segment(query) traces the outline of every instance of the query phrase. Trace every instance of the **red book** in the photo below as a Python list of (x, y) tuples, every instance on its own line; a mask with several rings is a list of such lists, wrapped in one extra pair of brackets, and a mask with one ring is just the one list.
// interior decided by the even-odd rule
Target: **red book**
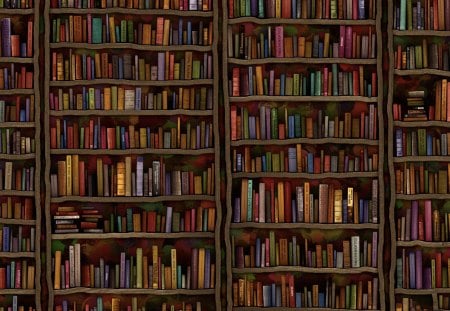
[(358, 0), (348, 0), (346, 1), (350, 1), (354, 2), (352, 4), (352, 19), (357, 20), (358, 18)]
[(323, 172), (326, 173), (330, 172), (331, 170), (331, 156), (329, 155), (325, 155), (324, 158), (324, 165)]
[(278, 124), (278, 132), (279, 136), (278, 139), (283, 140), (287, 137), (286, 136), (285, 124), (280, 124), (282, 123)]
[(54, 52), (52, 54), (52, 81), (56, 81), (57, 79), (57, 54), (58, 53)]
[(33, 219), (33, 202), (31, 198), (25, 198), (24, 203), (24, 211), (23, 215), (25, 220), (28, 220)]
[(85, 179), (85, 165), (84, 161), (79, 161), (79, 195), (81, 196), (85, 196), (85, 184), (86, 186)]
[(116, 138), (115, 128), (107, 128), (107, 148), (110, 149), (114, 149), (116, 148), (115, 143), (115, 136)]
[(184, 230), (186, 232), (190, 232), (191, 230), (191, 210), (187, 210), (185, 211), (184, 220), (185, 222), (184, 227), (185, 225)]
[(86, 287), (90, 287), (90, 272), (89, 265), (82, 265), (81, 270), (81, 286)]
[(314, 174), (320, 174), (321, 172), (321, 160), (320, 156), (318, 157), (314, 157), (313, 162)]
[(353, 46), (352, 42), (353, 40), (352, 35), (353, 31), (352, 30), (352, 26), (346, 26), (345, 29), (345, 40), (344, 44), (345, 58), (352, 58), (352, 46)]
[[(324, 18), (327, 19), (331, 18), (330, 17), (330, 0), (325, 0), (325, 14)], [(296, 305), (292, 306), (292, 307), (296, 307), (294, 306)]]
[(235, 1), (232, 0), (228, 1), (228, 16), (229, 18), (233, 18), (234, 16), (234, 2)]
[(94, 140), (94, 121), (92, 118), (89, 122), (89, 149), (93, 149), (94, 145), (93, 146)]
[(100, 148), (103, 149), (107, 149), (107, 137), (106, 128), (105, 126), (101, 126), (100, 131)]
[(14, 288), (19, 289), (21, 288), (21, 280), (22, 276), (21, 273), (22, 269), (21, 267), (21, 263), (20, 261), (16, 261), (15, 274), (15, 284)]
[(429, 200), (425, 200), (424, 212), (425, 222), (425, 241), (431, 242), (432, 240), (432, 212), (431, 201)]
[(72, 149), (74, 148), (73, 143), (73, 126), (68, 126), (67, 129), (67, 138), (66, 136), (67, 142), (67, 147), (68, 149)]
[(372, 92), (371, 96), (374, 97), (378, 96), (377, 95), (377, 76), (376, 72), (373, 72), (372, 75), (371, 83), (372, 85)]
[(436, 288), (441, 288), (442, 286), (442, 253), (438, 252), (436, 254), (436, 261), (435, 263), (436, 267), (435, 271), (436, 283)]
[(359, 82), (359, 74), (358, 70), (354, 70), (353, 73), (353, 94), (354, 96), (358, 96), (360, 95)]
[[(28, 89), (34, 88), (33, 87), (33, 72), (28, 72), (24, 72), (23, 82), (23, 86)], [(24, 70), (25, 71), (25, 67)]]
[[(291, 18), (291, 1), (281, 1), (282, 8), (281, 9), (281, 17), (284, 18)], [(230, 0), (229, 2), (231, 2)]]
[(338, 57), (343, 58), (345, 55), (345, 25), (340, 25), (340, 32), (338, 53)]
[(0, 267), (0, 289), (2, 289), (6, 288), (6, 268), (4, 267)]
[(14, 57), (20, 57), (20, 36), (18, 35), (12, 35), (10, 36), (11, 52), (11, 56)]
[(147, 232), (151, 232), (152, 233), (156, 232), (156, 212), (154, 211), (148, 211), (147, 214)]
[(50, 131), (50, 139), (51, 137), (50, 141), (51, 145), (50, 148), (52, 149), (56, 149), (57, 147), (56, 130), (56, 128), (52, 127)]
[(91, 64), (92, 60), (90, 56), (87, 56), (87, 62), (88, 66), (87, 64), (86, 68), (87, 66), (86, 75), (87, 80), (91, 80), (92, 79), (92, 75), (91, 71), (92, 67)]
[(291, 198), (292, 193), (291, 188), (291, 183), (286, 181), (284, 184), (284, 212), (285, 222), (287, 223), (291, 223), (292, 221), (292, 217)]
[(92, 17), (90, 13), (88, 13), (87, 16), (87, 29), (88, 43), (92, 43)]
[(192, 209), (191, 210), (191, 230), (189, 231), (194, 232), (195, 232), (196, 228), (196, 209), (194, 208)]
[(32, 21), (28, 21), (27, 39), (26, 48), (26, 56), (29, 57), (33, 57), (33, 37), (34, 39), (33, 32), (33, 23)]
[(289, 306), (290, 308), (294, 308), (296, 307), (295, 298), (294, 278), (295, 277), (291, 274), (289, 274), (288, 277), (289, 299)]
[(433, 0), (433, 30), (439, 30), (438, 24), (439, 26), (438, 9), (438, 0)]

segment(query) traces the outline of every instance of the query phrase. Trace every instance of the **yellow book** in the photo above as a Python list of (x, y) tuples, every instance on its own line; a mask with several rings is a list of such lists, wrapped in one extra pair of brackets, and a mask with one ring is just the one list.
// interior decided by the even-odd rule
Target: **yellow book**
[(142, 262), (143, 256), (143, 252), (142, 248), (137, 248), (136, 251), (136, 288), (143, 288), (143, 265), (142, 267), (143, 260)]
[(284, 207), (284, 186), (283, 182), (279, 182), (277, 183), (278, 197), (278, 209), (279, 213), (278, 218), (279, 222), (284, 223), (285, 219)]
[(170, 19), (164, 19), (163, 37), (163, 45), (165, 46), (169, 45), (170, 27)]
[(281, 18), (281, 0), (275, 0), (275, 18)]
[(446, 122), (447, 118), (447, 79), (443, 79), (441, 83), (442, 83), (441, 92), (441, 120)]
[(54, 289), (61, 289), (61, 282), (60, 284), (61, 276), (61, 258), (62, 254), (61, 251), (55, 251), (55, 255), (54, 256), (55, 260), (54, 283)]
[(140, 128), (139, 131), (139, 140), (140, 148), (147, 148), (147, 133), (145, 128)]
[(97, 180), (97, 194), (98, 196), (102, 196), (104, 195), (103, 186), (103, 165), (102, 158), (97, 158)]
[(152, 34), (151, 28), (151, 24), (143, 24), (143, 31), (142, 40), (142, 44), (149, 45), (151, 44), (151, 32)]
[(131, 158), (132, 157), (129, 156), (125, 157), (125, 196), (131, 196), (132, 192), (132, 185), (131, 181), (132, 165)]
[(194, 176), (194, 194), (198, 195), (202, 194), (202, 177), (200, 176)]
[(74, 196), (78, 196), (79, 194), (79, 155), (77, 154), (73, 154), (75, 155), (72, 155), (72, 193)]
[(158, 289), (159, 277), (158, 270), (159, 272), (158, 257), (158, 247), (157, 245), (153, 245), (152, 248), (152, 261), (153, 259), (152, 266), (153, 271), (152, 276), (152, 288), (154, 289)]
[(110, 43), (116, 43), (115, 30), (116, 29), (115, 26), (114, 16), (110, 16), (109, 19), (110, 38)]
[(91, 110), (95, 110), (95, 89), (93, 88), (89, 88), (89, 95), (88, 93), (89, 99), (89, 109)]
[(26, 288), (29, 289), (34, 289), (35, 287), (35, 267), (33, 266), (28, 266), (27, 271), (27, 284)]
[(198, 289), (204, 289), (205, 287), (204, 280), (205, 282), (205, 276), (204, 272), (205, 268), (205, 249), (203, 248), (199, 248), (198, 251)]
[(256, 95), (263, 95), (264, 93), (263, 83), (262, 66), (256, 66), (255, 72), (256, 78)]
[(177, 287), (177, 257), (176, 248), (172, 248), (171, 251), (171, 279), (172, 289), (176, 289)]
[(104, 110), (111, 110), (111, 88), (109, 87), (105, 87), (104, 90)]
[(329, 57), (329, 51), (330, 47), (329, 46), (330, 34), (327, 32), (325, 32), (324, 35), (324, 46), (323, 57), (325, 58)]
[(117, 196), (124, 196), (125, 194), (125, 163), (123, 162), (118, 162), (117, 165)]
[(334, 194), (334, 223), (342, 223), (342, 189), (335, 189)]
[(125, 90), (122, 88), (118, 88), (117, 101), (117, 109), (120, 110), (124, 110), (125, 98)]
[(67, 196), (71, 196), (72, 194), (72, 156), (70, 155), (66, 155), (66, 194)]

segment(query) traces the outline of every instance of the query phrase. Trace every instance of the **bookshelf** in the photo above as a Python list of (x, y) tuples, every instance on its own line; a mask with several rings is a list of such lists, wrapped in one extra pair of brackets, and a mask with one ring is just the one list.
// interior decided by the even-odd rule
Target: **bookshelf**
[(448, 190), (444, 173), (448, 168), (449, 159), (446, 145), (449, 126), (447, 115), (447, 80), (449, 76), (447, 38), (450, 26), (443, 14), (447, 9), (441, 11), (441, 1), (434, 4), (426, 2), (413, 2), (393, 1), (388, 4), (388, 37), (389, 69), (388, 106), (387, 110), (388, 122), (388, 162), (391, 188), (389, 212), (391, 239), (391, 267), (389, 276), (390, 310), (407, 310), (414, 308), (433, 310), (449, 310), (448, 297), (448, 262), (447, 210)]
[(384, 183), (383, 178), (384, 142), (381, 16), (381, 1), (363, 1), (365, 7), (358, 18), (358, 9), (347, 11), (352, 5), (351, 0), (338, 10), (336, 1), (313, 1), (315, 7), (306, 7), (307, 1), (282, 2), (276, 7), (276, 1), (233, 1), (223, 0), (223, 69), (225, 117), (226, 205), (227, 211), (224, 230), (226, 251), (226, 288), (227, 310), (282, 310), (287, 307), (311, 310), (358, 309), (385, 309), (383, 261), (384, 221)]
[(1, 135), (0, 162), (1, 179), (0, 202), (1, 207), (0, 220), (2, 243), (0, 254), (0, 282), (1, 308), (19, 308), (34, 310), (41, 310), (41, 246), (40, 242), (41, 230), (41, 187), (40, 183), (41, 169), (41, 127), (39, 122), (40, 110), (39, 65), (39, 22), (39, 0), (37, 1), (23, 1), (19, 4), (2, 4), (0, 8), (1, 38), (0, 59), (1, 74), (0, 85), (0, 131)]
[(221, 306), (221, 246), (220, 155), (218, 91), (218, 5), (216, 1), (123, 1), (81, 2), (79, 6), (60, 7), (58, 1), (46, 1), (44, 10), (45, 30), (45, 91), (45, 129), (49, 136), (45, 141), (45, 175), (46, 257), (46, 281), (49, 289), (48, 310), (85, 309), (169, 310), (174, 307), (195, 310), (219, 310)]

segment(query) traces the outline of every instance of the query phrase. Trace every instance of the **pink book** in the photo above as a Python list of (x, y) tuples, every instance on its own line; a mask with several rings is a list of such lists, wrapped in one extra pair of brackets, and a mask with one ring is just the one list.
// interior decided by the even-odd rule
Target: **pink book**
[(323, 96), (328, 96), (328, 67), (324, 67), (323, 72)]
[(283, 26), (276, 26), (275, 29), (275, 57), (280, 58), (284, 57), (284, 39)]
[(356, 20), (357, 18), (358, 20), (358, 0), (351, 0), (352, 2), (352, 19)]
[(424, 211), (425, 217), (425, 241), (427, 241), (431, 242), (432, 240), (432, 211), (431, 202), (430, 200), (426, 200), (425, 203)]
[(422, 269), (422, 254), (421, 250), (416, 250), (416, 266), (415, 264), (416, 272), (415, 270), (416, 278), (416, 289), (421, 289), (423, 288), (422, 275), (423, 274)]
[(339, 42), (338, 57), (342, 58), (343, 57), (345, 56), (345, 25), (340, 25), (340, 37)]
[(87, 16), (87, 27), (88, 29), (87, 28), (88, 43), (92, 43), (92, 18), (91, 14), (88, 13)]
[(274, 95), (274, 81), (275, 79), (274, 74), (275, 76), (274, 71), (275, 70), (270, 70), (269, 75), (269, 95), (272, 96)]

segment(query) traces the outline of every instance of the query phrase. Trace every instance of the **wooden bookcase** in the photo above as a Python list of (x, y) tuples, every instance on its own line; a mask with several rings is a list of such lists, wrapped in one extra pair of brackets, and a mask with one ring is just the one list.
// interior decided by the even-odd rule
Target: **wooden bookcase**
[[(448, 169), (449, 155), (444, 145), (438, 149), (427, 149), (438, 141), (445, 144), (445, 136), (450, 127), (446, 113), (435, 114), (437, 106), (442, 104), (438, 92), (444, 80), (450, 77), (449, 71), (442, 62), (444, 53), (448, 53), (447, 45), (450, 27), (447, 20), (436, 28), (426, 20), (431, 8), (421, 3), (424, 11), (423, 20), (417, 19), (413, 22), (407, 7), (402, 15), (400, 1), (391, 1), (388, 6), (388, 29), (389, 81), (387, 102), (388, 128), (388, 161), (391, 189), (389, 212), (391, 239), (391, 265), (389, 277), (390, 310), (403, 310), (418, 306), (432, 310), (448, 310), (448, 298), (450, 291), (446, 274), (449, 244), (446, 214), (448, 213), (447, 202), (449, 198), (447, 186), (443, 179), (437, 175), (434, 182), (426, 177)], [(400, 64), (396, 58), (399, 52), (406, 53)], [(417, 104), (420, 108), (413, 107), (412, 101), (422, 101), (426, 104)], [(437, 284), (438, 271), (442, 271), (441, 284)], [(440, 57), (434, 56), (433, 48), (440, 50)], [(413, 115), (417, 110), (424, 108), (424, 114)], [(411, 12), (416, 7), (418, 3), (411, 3)], [(417, 176), (411, 177), (412, 170), (419, 172)], [(425, 137), (425, 142), (419, 141), (419, 135)], [(412, 267), (416, 268), (414, 274), (408, 271)], [(416, 91), (423, 92), (423, 94), (408, 93)], [(436, 232), (441, 232), (440, 236), (434, 236)], [(415, 58), (416, 49), (420, 55)], [(441, 186), (446, 187), (445, 191), (441, 191)], [(404, 28), (400, 16), (404, 18)], [(431, 189), (431, 184), (438, 188)], [(436, 222), (438, 230), (433, 227)], [(439, 258), (442, 262), (439, 268)], [(427, 280), (428, 276), (434, 279)], [(410, 183), (415, 180), (414, 185)]]
[[(385, 298), (383, 264), (384, 218), (385, 191), (383, 175), (384, 149), (382, 44), (381, 24), (382, 1), (373, 1), (373, 15), (367, 19), (333, 19), (307, 15), (297, 19), (281, 15), (276, 17), (258, 16), (258, 7), (253, 12), (253, 3), (257, 6), (266, 1), (244, 4), (234, 1), (234, 14), (229, 13), (230, 1), (224, 0), (223, 5), (223, 82), (225, 117), (226, 202), (227, 211), (224, 231), (226, 250), (226, 288), (227, 310), (257, 310), (268, 307), (272, 310), (283, 310), (292, 305), (292, 297), (283, 290), (304, 294), (304, 286), (311, 295), (309, 304), (302, 301), (301, 310), (333, 310), (338, 306), (333, 301), (339, 293), (338, 287), (363, 282), (362, 292), (367, 293), (368, 280), (378, 279), (378, 292), (374, 293), (376, 306), (369, 302), (374, 309), (385, 310)], [(295, 202), (292, 214), (298, 210), (297, 189), (302, 186), (305, 194), (305, 183), (309, 183), (311, 192), (318, 200), (319, 184), (335, 184), (334, 189), (343, 189), (342, 199), (346, 199), (349, 186), (359, 194), (359, 198), (376, 199), (377, 220), (358, 223), (336, 223), (333, 217), (320, 222), (313, 218), (310, 223), (292, 217), (291, 222), (276, 218), (277, 208), (291, 198)], [(276, 80), (284, 72), (288, 78), (300, 72), (323, 71), (324, 66), (330, 69), (333, 63), (340, 70), (347, 68), (359, 68), (376, 73), (377, 88), (374, 96), (348, 95), (344, 93), (309, 93), (309, 89), (298, 95), (295, 86), (284, 95), (279, 95), (263, 82), (258, 86), (258, 65), (262, 68), (262, 76), (270, 81), (269, 71), (273, 69)], [(284, 38), (296, 35), (312, 42), (315, 34), (319, 35), (319, 42), (323, 42), (326, 31), (330, 34), (330, 44), (340, 40), (340, 26), (349, 27), (360, 34), (366, 34), (370, 28), (376, 42), (372, 57), (304, 57), (300, 54), (277, 54), (277, 45), (286, 48), (286, 42), (276, 38), (277, 26), (281, 26)], [(300, 128), (302, 134), (289, 133), (289, 118), (298, 114), (305, 118), (311, 117), (313, 126), (326, 124), (317, 117), (320, 110), (332, 120), (336, 116), (343, 122), (345, 112), (350, 112), (353, 119), (360, 116), (356, 111), (365, 111), (368, 116), (370, 105), (375, 108), (377, 135), (373, 137), (359, 136), (327, 137), (323, 132), (305, 135), (305, 127)], [(362, 260), (360, 268), (338, 268), (335, 264), (317, 268), (317, 262), (306, 262), (305, 238), (308, 242), (307, 251), (314, 252), (319, 244), (325, 257), (328, 243), (337, 251), (343, 252), (343, 240), (350, 240), (352, 236), (360, 237), (360, 258), (363, 252), (363, 241), (377, 233), (376, 264), (368, 266)], [(296, 163), (295, 168), (289, 171), (289, 152), (298, 159), (296, 147), (301, 145), (302, 159), (309, 152), (320, 158), (320, 153), (336, 155), (339, 148), (352, 158), (354, 150), (367, 150), (369, 155), (378, 154), (377, 166), (372, 171), (346, 172), (327, 172), (323, 166), (316, 172), (306, 170), (302, 161)], [(266, 51), (258, 45), (254, 54), (246, 52), (264, 40), (270, 41), (269, 31), (274, 42), (265, 48), (274, 51), (265, 58), (256, 53)], [(295, 263), (292, 255), (295, 243), (301, 249)], [(261, 206), (254, 200), (265, 204), (265, 222), (261, 222)], [(281, 160), (278, 168), (274, 168), (273, 159), (277, 155)], [(318, 292), (328, 301), (319, 305)], [(273, 127), (282, 132), (284, 127), (285, 135), (273, 134)], [(292, 204), (288, 203), (283, 213), (284, 218)], [(374, 179), (379, 183), (374, 186), (377, 193), (371, 193)], [(354, 307), (347, 304), (338, 308), (349, 309)], [(273, 286), (267, 292), (261, 285)], [(257, 255), (269, 243), (267, 250)], [(272, 210), (266, 210), (269, 201)], [(271, 115), (274, 107), (278, 114)], [(253, 91), (250, 81), (253, 74)], [(261, 107), (266, 107), (266, 112), (261, 112)], [(269, 222), (268, 212), (273, 213)], [(299, 302), (294, 295), (294, 304)], [(253, 35), (257, 39), (246, 39)], [(272, 156), (272, 170), (269, 164)], [(288, 183), (292, 187), (285, 190)], [(331, 295), (332, 288), (337, 291)], [(363, 306), (358, 303), (354, 308)], [(294, 36), (293, 45), (297, 44)], [(236, 67), (241, 68), (234, 73)]]
[[(1, 179), (0, 200), (1, 208), (0, 223), (2, 238), (2, 245), (0, 252), (2, 275), (2, 286), (0, 293), (2, 299), (1, 308), (31, 308), (39, 310), (41, 306), (41, 248), (40, 244), (41, 228), (41, 199), (40, 194), (41, 154), (40, 99), (39, 72), (39, 0), (28, 6), (28, 1), (16, 7), (5, 4), (0, 10), (0, 18), (2, 25), (2, 35), (0, 64), (2, 75), (0, 90), (0, 127), (2, 146), (0, 153)], [(16, 76), (11, 81), (11, 73)], [(8, 272), (10, 280), (8, 285), (7, 276)]]
[[(221, 306), (221, 254), (220, 227), (222, 219), (220, 195), (220, 162), (218, 92), (219, 87), (218, 50), (218, 11), (217, 1), (204, 2), (188, 1), (188, 5), (199, 4), (198, 9), (179, 10), (173, 2), (159, 1), (159, 7), (145, 8), (129, 7), (61, 8), (51, 7), (51, 1), (45, 2), (45, 82), (45, 133), (57, 132), (57, 120), (61, 120), (61, 142), (45, 138), (45, 208), (47, 250), (46, 277), (49, 291), (48, 310), (57, 310), (67, 304), (72, 310), (75, 303), (78, 310), (95, 307), (109, 309), (132, 307), (132, 310), (154, 310), (191, 305), (192, 310), (219, 310)], [(66, 61), (70, 55), (83, 54), (108, 53), (109, 68), (104, 69), (121, 74), (112, 57), (123, 59), (123, 75), (102, 75), (100, 79), (54, 78), (56, 67), (53, 54), (63, 53)], [(133, 108), (115, 109), (108, 110), (96, 99), (91, 106), (76, 107), (76, 102), (60, 109), (51, 106), (62, 93), (79, 94), (84, 89), (114, 88), (123, 88), (126, 102), (126, 90), (134, 90)], [(68, 128), (76, 123), (81, 128), (99, 122), (103, 126), (126, 132), (130, 140), (103, 141), (99, 134), (98, 148), (72, 148), (64, 143), (63, 129), (64, 119)], [(72, 15), (76, 34), (75, 15), (98, 24), (100, 16), (103, 27), (101, 43), (71, 42), (54, 42), (55, 25), (63, 25), (65, 18), (69, 23)], [(86, 162), (86, 180), (93, 185), (92, 196), (86, 186), (86, 196), (66, 192), (51, 188), (67, 178), (68, 155)], [(65, 259), (77, 266), (77, 244), (79, 244), (81, 265), (89, 265), (91, 279), (86, 284), (83, 266), (79, 286), (76, 273), (69, 270), (69, 276), (75, 275), (74, 284), (62, 283), (59, 290), (55, 280), (55, 264), (60, 251), (63, 267)], [(129, 287), (125, 276), (120, 276), (119, 285), (110, 280), (114, 288), (108, 288), (106, 281), (92, 284), (92, 271), (98, 270), (101, 281), (106, 277), (106, 265), (117, 273), (129, 260), (131, 277)], [(184, 40), (175, 45), (175, 32), (169, 35), (169, 44), (158, 44), (157, 21), (170, 21), (170, 31), (180, 29), (179, 20), (184, 31), (179, 38)], [(92, 206), (102, 216), (95, 227), (102, 230), (87, 232), (81, 228), (82, 210)], [(74, 232), (56, 231), (56, 215), (66, 216), (78, 213), (81, 220)], [(144, 275), (138, 277), (140, 250), (142, 254), (142, 270), (145, 274), (145, 255), (149, 266), (153, 264), (155, 253), (160, 272), (158, 281)], [(133, 21), (134, 42), (112, 43), (112, 31), (106, 34), (105, 27), (111, 18), (115, 20), (116, 40), (125, 35), (130, 41), (129, 21)], [(153, 41), (141, 45), (139, 22), (144, 30), (151, 23)], [(171, 57), (182, 64), (185, 77), (176, 80), (176, 69), (168, 68)], [(153, 79), (149, 68), (156, 65), (163, 78)], [(136, 134), (141, 140), (132, 145), (130, 125), (135, 126)], [(149, 176), (154, 179), (142, 183), (143, 196), (138, 196), (140, 191), (136, 177), (142, 180)], [(102, 191), (100, 178), (104, 178), (107, 170), (111, 178)], [(137, 88), (142, 92), (141, 109), (136, 109)], [(131, 193), (120, 193), (122, 176), (126, 178), (125, 192), (130, 188)], [(135, 65), (135, 57), (147, 65), (142, 72)], [(58, 162), (65, 161), (66, 169), (58, 172)], [(134, 176), (142, 162), (144, 175)], [(127, 175), (131, 167), (133, 183), (129, 185)], [(163, 68), (158, 62), (161, 53), (166, 62)], [(150, 224), (154, 221), (162, 229), (158, 232)], [(195, 62), (199, 62), (199, 75), (195, 76)], [(73, 207), (76, 212), (67, 213), (64, 207)], [(131, 55), (131, 64), (126, 64), (126, 54)], [(154, 98), (153, 108), (149, 110), (151, 102), (145, 98)], [(171, 278), (161, 281), (168, 270)], [(70, 249), (73, 244), (74, 258), (70, 258)], [(101, 99), (106, 103), (104, 89), (102, 89)], [(200, 280), (201, 276), (208, 280), (209, 286)], [(190, 51), (194, 61), (190, 63), (188, 57)], [(173, 222), (169, 225), (165, 222), (170, 216)], [(159, 177), (153, 174), (160, 166)], [(215, 267), (205, 268), (208, 261)], [(161, 264), (170, 268), (166, 271), (162, 270)], [(55, 183), (55, 175), (59, 174), (59, 182)], [(73, 228), (73, 221), (63, 222), (68, 224)], [(175, 276), (177, 284), (170, 283)], [(127, 68), (131, 73), (131, 79), (126, 72)], [(155, 277), (151, 266), (148, 270)], [(121, 162), (125, 162), (124, 172)]]

